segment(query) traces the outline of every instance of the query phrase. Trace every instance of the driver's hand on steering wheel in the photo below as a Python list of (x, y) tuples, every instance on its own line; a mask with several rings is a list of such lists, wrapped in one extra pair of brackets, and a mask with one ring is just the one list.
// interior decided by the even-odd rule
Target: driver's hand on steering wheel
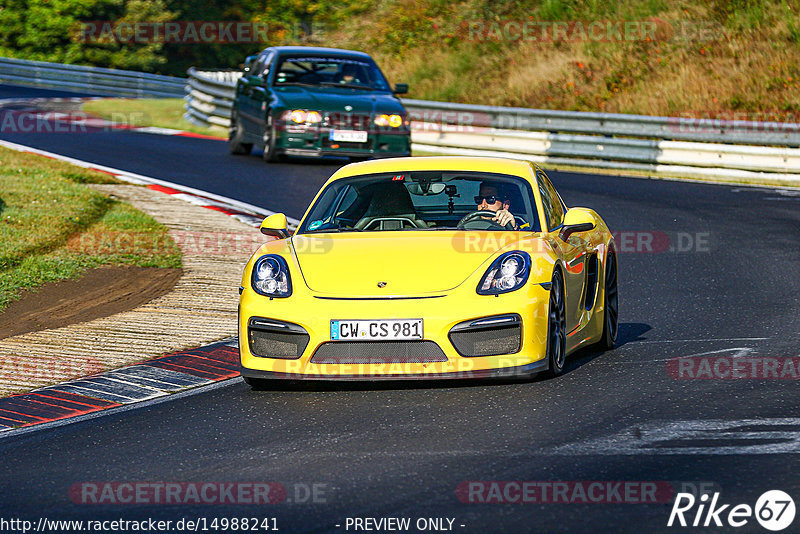
[(510, 223), (516, 228), (516, 222), (514, 217), (512, 213), (505, 209), (499, 209), (491, 220), (497, 222), (500, 226), (505, 226)]

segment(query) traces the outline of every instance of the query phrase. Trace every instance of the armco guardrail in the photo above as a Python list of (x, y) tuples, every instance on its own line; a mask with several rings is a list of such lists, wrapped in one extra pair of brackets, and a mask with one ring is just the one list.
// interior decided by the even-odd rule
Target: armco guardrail
[(0, 83), (58, 89), (68, 91), (89, 93), (103, 96), (176, 98), (183, 96), (186, 80), (182, 78), (122, 70), (35, 61), (31, 61), (0, 57)]
[(193, 123), (205, 126), (215, 125), (227, 128), (230, 124), (231, 107), (237, 80), (241, 77), (241, 72), (225, 71), (198, 71), (193, 67), (188, 70), (189, 78), (185, 88), (186, 96), (184, 97), (186, 101), (184, 118)]
[(409, 111), (416, 114), (418, 121), (453, 124), (469, 124), (473, 126), (507, 130), (544, 131), (555, 133), (570, 133), (637, 137), (704, 142), (789, 146), (800, 147), (800, 123), (761, 122), (685, 117), (665, 117), (593, 112), (582, 112), (472, 105), (405, 99), (403, 104)]
[[(800, 183), (800, 123), (733, 121), (601, 113), (591, 113), (458, 104), (407, 99), (403, 102), (412, 120), (412, 150), (444, 154), (506, 156), (553, 164), (632, 170), (696, 177), (718, 177)], [(234, 88), (240, 72), (201, 71), (191, 68), (186, 89), (186, 118), (198, 124), (228, 126)]]

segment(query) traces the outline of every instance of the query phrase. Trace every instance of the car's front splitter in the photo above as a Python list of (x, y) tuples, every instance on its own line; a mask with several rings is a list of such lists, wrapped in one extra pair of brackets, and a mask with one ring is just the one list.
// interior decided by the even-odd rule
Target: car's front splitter
[(302, 373), (263, 371), (241, 367), (241, 373), (242, 377), (266, 380), (279, 380), (356, 381), (366, 380), (370, 381), (381, 380), (429, 380), (454, 379), (458, 380), (493, 379), (529, 377), (548, 370), (549, 366), (547, 359), (524, 365), (492, 369), (469, 370), (449, 372), (411, 373), (383, 374), (377, 373), (352, 374)]

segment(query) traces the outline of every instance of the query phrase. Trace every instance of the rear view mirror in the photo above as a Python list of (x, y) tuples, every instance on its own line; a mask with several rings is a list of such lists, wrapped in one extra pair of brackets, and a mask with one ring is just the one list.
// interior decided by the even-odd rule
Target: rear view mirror
[(393, 91), (394, 94), (407, 94), (409, 89), (409, 88), (408, 84), (396, 84)]
[(410, 194), (424, 196), (441, 194), (444, 191), (446, 184), (439, 182), (434, 183), (426, 182), (416, 182), (407, 184), (407, 188)]

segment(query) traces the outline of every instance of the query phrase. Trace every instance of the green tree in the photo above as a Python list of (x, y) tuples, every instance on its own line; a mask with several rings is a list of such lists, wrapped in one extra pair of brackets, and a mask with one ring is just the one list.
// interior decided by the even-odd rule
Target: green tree
[(123, 22), (163, 22), (174, 20), (174, 13), (168, 11), (164, 0), (0, 0), (0, 25), (3, 29), (0, 39), (0, 55), (36, 60), (148, 71), (157, 71), (166, 61), (162, 53), (163, 43), (155, 42), (136, 42), (107, 38), (99, 38), (87, 23), (107, 22), (113, 25)]

